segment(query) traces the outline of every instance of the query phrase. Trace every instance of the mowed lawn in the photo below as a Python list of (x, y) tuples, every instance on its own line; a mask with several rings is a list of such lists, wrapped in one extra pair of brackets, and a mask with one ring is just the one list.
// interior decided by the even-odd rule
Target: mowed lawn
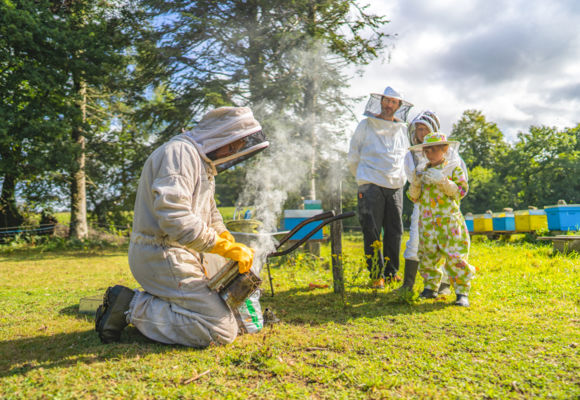
[[(362, 267), (362, 247), (360, 235), (346, 237), (344, 257), (347, 292), (344, 298), (332, 293), (332, 277), (327, 265), (301, 253), (272, 268), (276, 293), (272, 298), (265, 272), (262, 305), (273, 309), (281, 321), (257, 334), (241, 336), (231, 345), (201, 350), (151, 343), (129, 326), (119, 344), (103, 345), (97, 339), (92, 318), (78, 313), (78, 301), (83, 297), (103, 293), (108, 285), (121, 284), (138, 287), (130, 274), (125, 248), (100, 249), (88, 247), (77, 251), (43, 252), (37, 249), (0, 253), (0, 399), (157, 398), (281, 398), (345, 399), (368, 398), (549, 398), (572, 399), (580, 397), (580, 326), (579, 303), (580, 259), (577, 255), (553, 255), (550, 245), (476, 240), (472, 247), (471, 261), (478, 269), (468, 309), (453, 307), (454, 295), (444, 299), (420, 302), (408, 297), (401, 297), (389, 289), (377, 293), (365, 287), (367, 275)], [(331, 288), (310, 290), (309, 283), (329, 284)], [(328, 258), (328, 247), (323, 247), (322, 254)], [(420, 278), (415, 290), (422, 290)]]

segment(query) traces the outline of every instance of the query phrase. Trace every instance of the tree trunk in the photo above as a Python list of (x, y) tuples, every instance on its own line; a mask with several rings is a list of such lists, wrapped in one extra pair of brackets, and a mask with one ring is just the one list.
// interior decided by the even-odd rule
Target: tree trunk
[(304, 95), (304, 137), (310, 141), (311, 148), (310, 167), (309, 199), (316, 200), (316, 177), (317, 161), (316, 156), (317, 152), (316, 123), (315, 108), (317, 99), (317, 85), (315, 80), (311, 78), (308, 78), (306, 84)]
[[(316, 156), (317, 152), (316, 123), (316, 110), (318, 86), (315, 77), (307, 76), (305, 84), (303, 109), (304, 111), (304, 135), (310, 142), (312, 151), (310, 161), (310, 181), (309, 196), (311, 200), (316, 200), (316, 177), (317, 161)], [(315, 40), (316, 12), (316, 2), (310, 0), (307, 19), (308, 23), (307, 31), (311, 39), (310, 47)]]
[(80, 82), (79, 87), (80, 87), (81, 101), (80, 105), (82, 118), (81, 124), (73, 129), (72, 134), (72, 138), (79, 151), (72, 171), (71, 194), (71, 213), (69, 238), (80, 239), (84, 239), (88, 237), (88, 231), (86, 205), (86, 186), (85, 163), (85, 138), (82, 125), (86, 122), (86, 86), (85, 82)]
[(248, 62), (247, 67), (248, 79), (248, 83), (250, 94), (250, 103), (255, 106), (262, 102), (264, 89), (266, 84), (264, 75), (265, 69), (264, 58), (262, 52), (262, 43), (261, 33), (259, 30), (260, 22), (258, 17), (259, 9), (258, 1), (249, 1), (243, 6), (247, 16), (247, 35), (249, 43), (248, 52)]
[(17, 209), (15, 198), (16, 176), (7, 172), (4, 177), (0, 199), (0, 226), (5, 227), (14, 227), (22, 224), (24, 219)]

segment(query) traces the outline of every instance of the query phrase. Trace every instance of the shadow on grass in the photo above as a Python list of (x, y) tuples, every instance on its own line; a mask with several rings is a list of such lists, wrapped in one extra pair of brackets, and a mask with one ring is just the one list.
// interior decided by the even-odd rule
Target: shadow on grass
[(80, 320), (87, 321), (94, 321), (95, 313), (88, 314), (86, 313), (80, 313), (79, 310), (79, 306), (80, 305), (77, 304), (67, 307), (64, 308), (59, 311), (59, 314), (73, 317)]
[[(0, 377), (24, 375), (35, 369), (66, 368), (82, 363), (86, 365), (103, 362), (110, 359), (123, 359), (138, 358), (145, 355), (163, 353), (169, 351), (192, 351), (191, 348), (156, 343), (145, 338), (134, 326), (124, 329), (120, 343), (105, 345), (101, 344), (96, 333), (93, 329), (81, 332), (66, 333), (14, 339), (0, 342)], [(275, 297), (264, 294), (262, 298), (262, 307), (272, 307), (283, 323), (301, 325), (321, 325), (329, 322), (345, 324), (359, 318), (376, 318), (393, 317), (397, 315), (430, 312), (440, 310), (450, 305), (450, 302), (434, 301), (412, 304), (406, 302), (393, 292), (382, 293), (364, 292), (347, 292), (344, 301), (342, 297), (329, 291), (313, 291), (297, 288), (277, 293)], [(89, 322), (93, 321), (94, 316), (78, 313), (78, 304), (62, 308), (58, 313)]]
[[(105, 361), (111, 359), (124, 359), (139, 358), (146, 355), (164, 353), (168, 351), (196, 351), (192, 348), (176, 345), (167, 345), (150, 340), (141, 334), (132, 324), (123, 330), (120, 342), (112, 344), (102, 344), (94, 329), (80, 332), (64, 333), (23, 338), (18, 338), (0, 342), (0, 377), (4, 377), (16, 375), (25, 375), (30, 371), (37, 369), (66, 368), (80, 363), (88, 365)], [(60, 309), (59, 314), (77, 318), (77, 319), (91, 323), (94, 327), (94, 315), (79, 313), (77, 304)]]
[(262, 307), (271, 307), (282, 321), (291, 324), (303, 324), (316, 325), (331, 322), (342, 324), (348, 323), (357, 318), (377, 318), (389, 316), (430, 312), (440, 310), (453, 305), (450, 301), (454, 296), (433, 301), (407, 302), (396, 291), (386, 292), (347, 291), (344, 297), (327, 290), (323, 292), (301, 288), (296, 288), (277, 293), (273, 298), (269, 293), (264, 293), (261, 299)]
[(161, 353), (178, 350), (191, 351), (193, 349), (180, 346), (169, 346), (151, 341), (140, 334), (136, 328), (130, 326), (124, 330), (119, 343), (105, 345), (101, 343), (95, 331), (91, 329), (83, 332), (64, 333), (47, 336), (39, 336), (28, 338), (16, 339), (0, 342), (0, 377), (5, 377), (17, 375), (25, 375), (29, 372), (36, 369), (66, 368), (80, 363), (88, 365), (105, 361), (111, 359), (124, 359), (139, 358), (145, 355)]

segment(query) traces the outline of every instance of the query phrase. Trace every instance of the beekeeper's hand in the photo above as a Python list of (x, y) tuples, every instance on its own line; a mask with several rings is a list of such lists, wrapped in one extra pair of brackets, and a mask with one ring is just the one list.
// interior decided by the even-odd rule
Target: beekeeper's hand
[(216, 242), (214, 246), (210, 251), (210, 253), (218, 254), (223, 257), (231, 259), (238, 262), (239, 272), (241, 273), (245, 273), (249, 271), (253, 263), (254, 251), (250, 248), (243, 244), (229, 241), (216, 235)]
[(218, 236), (221, 238), (227, 240), (231, 242), (235, 242), (236, 241), (233, 235), (227, 230), (225, 230)]

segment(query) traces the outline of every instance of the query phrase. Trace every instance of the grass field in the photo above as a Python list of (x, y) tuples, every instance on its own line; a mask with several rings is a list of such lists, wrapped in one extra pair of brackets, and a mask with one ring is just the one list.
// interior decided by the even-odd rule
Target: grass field
[[(327, 399), (386, 398), (548, 398), (571, 399), (580, 397), (580, 323), (579, 306), (580, 258), (576, 255), (552, 255), (551, 246), (520, 243), (477, 241), (472, 246), (471, 261), (478, 269), (469, 310), (452, 306), (453, 298), (421, 302), (400, 297), (388, 289), (378, 292), (365, 288), (366, 274), (361, 267), (361, 238), (355, 235), (345, 239), (346, 297), (335, 296), (330, 289), (309, 290), (309, 283), (326, 283), (333, 287), (329, 267), (301, 253), (272, 268), (276, 293), (272, 298), (265, 281), (262, 306), (272, 308), (282, 322), (253, 335), (240, 336), (232, 345), (201, 350), (151, 343), (130, 326), (119, 344), (102, 345), (93, 330), (93, 319), (77, 312), (79, 298), (104, 292), (108, 285), (121, 284), (136, 287), (127, 264), (126, 248), (97, 248), (89, 246), (73, 251), (43, 252), (41, 248), (0, 252), (0, 399), (155, 398), (302, 398)], [(321, 252), (328, 257), (328, 247)]]

